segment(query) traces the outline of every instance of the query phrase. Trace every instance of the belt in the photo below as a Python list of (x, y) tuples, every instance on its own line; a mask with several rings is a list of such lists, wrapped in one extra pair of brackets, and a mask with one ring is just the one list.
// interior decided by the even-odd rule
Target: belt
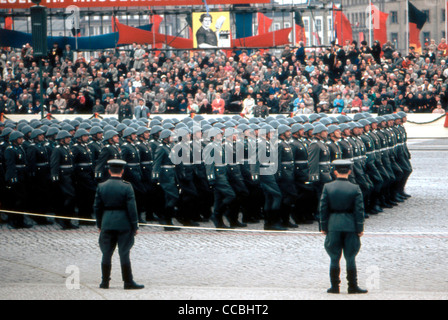
[(140, 163), (127, 163), (127, 166), (130, 167), (136, 167), (140, 166)]
[(174, 169), (175, 167), (175, 165), (162, 165), (161, 168), (168, 169)]
[(126, 208), (121, 206), (112, 206), (110, 207), (105, 207), (104, 210), (110, 210), (108, 211), (117, 210), (126, 210)]
[(61, 164), (60, 169), (71, 169), (74, 167), (71, 165), (62, 165)]
[(281, 162), (282, 165), (290, 165), (294, 164), (294, 161), (288, 161), (284, 162)]
[(47, 166), (50, 164), (47, 162), (43, 163), (36, 163), (36, 166), (39, 167)]
[(276, 165), (273, 163), (260, 163), (260, 166), (263, 167), (270, 167)]
[(26, 168), (26, 165), (17, 165), (14, 167), (19, 168)]
[(91, 163), (80, 163), (76, 165), (79, 167), (88, 167), (94, 165)]
[(308, 161), (307, 160), (304, 160), (300, 161), (294, 161), (295, 164), (308, 164)]
[(226, 165), (216, 165), (213, 167), (218, 168), (224, 168), (228, 166)]
[(153, 163), (153, 161), (145, 161), (140, 163), (142, 164), (140, 165), (149, 165)]
[(319, 165), (325, 166), (326, 165), (331, 165), (331, 163), (329, 162), (319, 162)]

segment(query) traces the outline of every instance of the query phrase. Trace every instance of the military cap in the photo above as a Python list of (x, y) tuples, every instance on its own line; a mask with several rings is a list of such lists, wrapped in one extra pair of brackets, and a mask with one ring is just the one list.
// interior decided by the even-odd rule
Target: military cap
[(308, 123), (304, 124), (304, 132), (307, 132), (314, 129), (314, 126), (312, 124)]
[(348, 122), (347, 125), (349, 126), (350, 130), (352, 130), (357, 127), (356, 123), (354, 122)]
[(82, 129), (78, 129), (75, 134), (74, 137), (75, 139), (76, 137), (76, 139), (86, 135), (89, 135), (89, 132), (85, 129), (84, 129), (80, 128)]
[(72, 126), (72, 125), (65, 123), (67, 124), (63, 124), (61, 127), (62, 130), (68, 131), (72, 131), (76, 130), (75, 127)]
[(123, 138), (125, 138), (132, 135), (132, 134), (136, 134), (137, 132), (137, 130), (136, 129), (132, 127), (130, 127), (126, 128), (123, 132)]
[(280, 124), (277, 129), (278, 130), (278, 134), (280, 135), (283, 134), (288, 131), (291, 131), (291, 128), (288, 126), (284, 124)]
[(233, 120), (238, 121), (243, 118), (239, 115), (235, 115), (230, 118)]
[(12, 133), (13, 132), (15, 131), (12, 128), (6, 127), (2, 132), (0, 136), (0, 137), (4, 137)]
[(224, 133), (224, 137), (229, 137), (238, 133), (236, 129), (232, 127), (229, 127), (228, 129), (227, 127)]
[(226, 125), (222, 123), (216, 123), (212, 126), (218, 128), (220, 129), (225, 128), (226, 128)]
[(25, 126), (21, 128), (22, 129), (18, 131), (22, 132), (25, 135), (31, 132), (34, 129), (29, 125), (25, 125)]
[(349, 119), (345, 116), (344, 115), (340, 115), (335, 118), (338, 120), (339, 124), (348, 122), (351, 120)]
[(264, 126), (260, 127), (260, 129), (262, 132), (259, 133), (262, 134), (263, 134), (263, 131), (266, 133), (268, 132), (272, 132), (275, 131), (275, 128), (269, 124), (265, 124)]
[(274, 120), (270, 122), (269, 121), (269, 125), (270, 125), (275, 129), (277, 129), (280, 125), (280, 123), (278, 121)]
[(191, 133), (194, 134), (198, 132), (202, 132), (202, 130), (200, 126), (194, 125), (191, 127)]
[(322, 124), (319, 124), (315, 126), (313, 130), (313, 134), (323, 133), (321, 132), (325, 131), (328, 131), (327, 127)]
[(162, 131), (163, 129), (163, 127), (159, 125), (156, 125), (152, 127), (150, 133), (152, 135), (156, 134)]
[(200, 121), (206, 119), (201, 115), (195, 115), (193, 119), (195, 121)]
[(163, 118), (160, 116), (155, 116), (154, 115), (153, 120), (156, 120), (163, 121)]
[(130, 119), (124, 119), (123, 121), (122, 119), (122, 124), (127, 125), (125, 126), (129, 126), (132, 122), (132, 120)]
[(201, 127), (202, 132), (204, 132), (216, 126), (207, 125), (205, 125)]
[(339, 126), (335, 125), (330, 125), (328, 128), (328, 132), (329, 134), (333, 133), (338, 130), (341, 130)]
[(173, 135), (177, 137), (183, 137), (189, 134), (191, 134), (191, 132), (188, 127), (180, 127), (182, 128), (178, 128), (174, 130)]
[(70, 125), (74, 127), (78, 127), (80, 124), (81, 123), (77, 120), (73, 120), (69, 122)]
[(255, 130), (259, 130), (261, 127), (259, 124), (251, 123), (249, 126), (250, 129)]
[(367, 126), (371, 124), (369, 120), (366, 119), (362, 119), (358, 121), (358, 123), (364, 126)]
[(350, 169), (351, 168), (353, 163), (352, 162), (351, 160), (343, 159), (339, 159), (331, 162), (331, 164), (336, 170), (338, 169), (342, 169), (342, 168), (346, 169)]
[(166, 123), (169, 123), (174, 124), (174, 123), (173, 119), (169, 118), (167, 118), (162, 121), (162, 125)]
[(100, 133), (104, 133), (104, 131), (101, 127), (97, 126), (93, 126), (90, 131), (90, 135), (94, 135)]
[(9, 141), (11, 142), (15, 141), (20, 138), (25, 136), (24, 135), (22, 132), (18, 131), (16, 131), (12, 132), (9, 136)]
[(378, 120), (377, 119), (373, 117), (370, 117), (365, 120), (367, 120), (371, 123), (370, 124), (374, 123), (378, 123)]
[(146, 132), (150, 132), (152, 130), (149, 128), (144, 126), (140, 126), (137, 130), (136, 134), (139, 136)]
[(276, 119), (272, 116), (269, 116), (265, 119), (265, 123), (266, 121), (267, 123)]
[(107, 141), (113, 138), (113, 137), (118, 135), (118, 132), (114, 130), (108, 130), (110, 131), (105, 131), (103, 139), (106, 141)]
[(260, 121), (260, 119), (256, 117), (253, 117), (248, 120), (250, 124), (254, 123), (258, 124)]
[(60, 130), (56, 127), (49, 127), (49, 128), (46, 133), (46, 137), (51, 137), (49, 136), (57, 135)]
[(31, 121), (29, 125), (34, 129), (35, 129), (41, 126), (42, 125), (41, 121), (33, 119), (34, 120), (36, 121)]
[(92, 128), (92, 127), (89, 123), (85, 122), (84, 122), (80, 124), (78, 128), (80, 129), (84, 129), (88, 130)]
[(343, 123), (339, 125), (340, 130), (343, 131), (347, 129), (350, 129), (350, 127), (347, 123)]
[(117, 131), (115, 127), (111, 125), (107, 125), (103, 127), (104, 132), (106, 132), (110, 130)]
[(249, 124), (250, 123), (248, 119), (244, 118), (240, 118), (242, 119), (238, 120), (238, 124)]
[(158, 120), (152, 120), (149, 124), (150, 127), (154, 127), (153, 126), (157, 125), (161, 126), (162, 123)]
[(407, 117), (407, 114), (403, 111), (401, 111), (397, 113), (401, 118)]
[(45, 134), (46, 133), (42, 130), (40, 129), (35, 129), (31, 131), (31, 133), (30, 138), (33, 139), (37, 138), (37, 136)]
[(291, 128), (291, 132), (294, 133), (295, 133), (305, 128), (304, 127), (303, 125), (299, 123), (296, 123), (292, 125)]
[(324, 125), (328, 125), (330, 124), (330, 120), (327, 118), (321, 118), (319, 121), (320, 123)]
[(118, 159), (113, 159), (108, 161), (107, 160), (107, 165), (108, 164), (110, 168), (119, 169), (123, 169), (124, 167), (127, 163), (126, 161)]
[(364, 115), (360, 113), (357, 113), (353, 116), (353, 120), (356, 121), (360, 120), (365, 118), (365, 117)]
[[(125, 130), (127, 127), (127, 125), (123, 123), (119, 123), (116, 127), (115, 130), (118, 132)], [(105, 130), (106, 132), (106, 129)]]
[(239, 124), (237, 128), (242, 131), (244, 132), (245, 130), (252, 129), (248, 126), (250, 125), (244, 124)]
[(160, 139), (165, 139), (173, 135), (173, 132), (172, 131), (168, 129), (164, 129), (164, 131), (163, 129), (160, 135)]
[(293, 119), (297, 122), (302, 123), (304, 122), (303, 118), (300, 116), (295, 116), (291, 119)]
[(137, 130), (140, 125), (136, 123), (133, 123), (129, 125), (129, 127), (134, 129)]
[(70, 134), (67, 130), (62, 130), (57, 133), (56, 140), (59, 140), (64, 139), (72, 136)]
[(214, 137), (219, 134), (222, 134), (223, 132), (222, 130), (216, 127), (214, 127), (210, 128), (207, 132), (208, 139), (209, 138), (210, 138)]
[(163, 129), (168, 129), (166, 130), (174, 129), (175, 127), (173, 124), (168, 122), (169, 123), (164, 123), (162, 126)]
[(311, 114), (309, 117), (309, 121), (312, 122), (313, 122), (320, 118), (320, 115), (315, 113)]
[(286, 117), (286, 116), (282, 114), (278, 114), (278, 116), (277, 114), (275, 118), (278, 120), (281, 119), (285, 119)]
[(289, 125), (289, 122), (285, 119), (287, 118), (280, 118), (276, 120), (279, 124), (288, 125)]
[(379, 123), (380, 123), (384, 121), (387, 121), (386, 118), (382, 117), (384, 116), (379, 116), (377, 117), (376, 118)]

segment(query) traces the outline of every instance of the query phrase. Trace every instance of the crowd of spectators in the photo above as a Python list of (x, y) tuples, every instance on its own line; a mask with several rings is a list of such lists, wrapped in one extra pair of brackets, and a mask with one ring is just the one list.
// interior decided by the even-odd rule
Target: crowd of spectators
[(122, 118), (146, 117), (150, 114), (224, 113), (253, 114), (261, 100), (271, 114), (280, 113), (310, 114), (316, 112), (337, 113), (376, 112), (385, 98), (391, 110), (412, 113), (445, 113), (448, 105), (448, 67), (447, 63), (448, 49), (445, 38), (437, 45), (433, 39), (419, 54), (412, 47), (407, 55), (403, 55), (389, 42), (383, 45), (376, 41), (370, 48), (365, 41), (358, 45), (356, 41), (313, 51), (306, 51), (302, 42), (298, 48), (285, 47), (277, 56), (270, 50), (244, 50), (227, 54), (220, 51), (187, 51), (170, 53), (153, 51), (150, 46), (134, 44), (128, 49), (107, 50), (92, 53), (74, 52), (70, 47), (60, 48), (55, 43), (42, 65), (43, 84), (40, 88), (39, 62), (33, 55), (33, 48), (28, 43), (20, 51), (4, 47), (0, 53), (0, 113), (11, 114), (39, 114), (42, 110), (39, 91), (43, 90), (44, 112), (54, 114), (119, 114)]

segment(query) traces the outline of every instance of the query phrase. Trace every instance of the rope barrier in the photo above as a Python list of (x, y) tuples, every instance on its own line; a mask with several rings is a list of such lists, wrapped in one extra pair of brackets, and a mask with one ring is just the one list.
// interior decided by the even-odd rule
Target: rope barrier
[[(162, 228), (182, 229), (200, 231), (222, 231), (242, 233), (271, 233), (297, 235), (322, 235), (322, 233), (318, 231), (300, 231), (286, 230), (282, 231), (278, 230), (268, 230), (246, 229), (240, 229), (207, 227), (195, 227), (175, 225), (149, 224), (147, 223), (139, 223), (139, 226), (144, 226)], [(448, 232), (439, 231), (437, 232), (427, 232), (423, 231), (413, 232), (402, 231), (398, 232), (364, 232), (364, 235), (373, 236), (441, 236), (448, 237)], [(5, 213), (25, 215), (41, 217), (48, 217), (58, 219), (75, 220), (79, 221), (96, 222), (95, 219), (78, 218), (62, 216), (49, 215), (25, 212), (6, 210), (0, 210), (0, 212)]]
[(433, 123), (441, 119), (447, 115), (445, 114), (442, 115), (433, 120), (426, 122), (418, 122), (412, 121), (408, 119), (407, 122), (411, 123), (412, 124), (423, 125)]

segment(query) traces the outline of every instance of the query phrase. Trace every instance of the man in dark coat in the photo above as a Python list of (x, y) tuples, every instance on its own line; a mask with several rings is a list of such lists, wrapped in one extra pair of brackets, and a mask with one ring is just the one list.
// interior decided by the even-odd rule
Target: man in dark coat
[(364, 204), (362, 192), (359, 186), (348, 181), (351, 169), (351, 161), (347, 160), (337, 160), (332, 162), (337, 179), (334, 181), (325, 185), (323, 189), (319, 208), (321, 229), (322, 233), (326, 235), (325, 244), (325, 248), (331, 260), (330, 267), (330, 274), (331, 288), (326, 292), (331, 293), (339, 293), (340, 275), (340, 260), (343, 252), (346, 261), (348, 288), (348, 294), (367, 293), (367, 290), (360, 289), (357, 284), (357, 275), (355, 259), (360, 249), (361, 243), (359, 238), (363, 236), (364, 226)]
[(111, 270), (112, 256), (118, 244), (122, 275), (124, 283), (124, 289), (141, 289), (145, 287), (134, 282), (132, 273), (130, 257), (130, 251), (134, 243), (134, 238), (137, 233), (138, 227), (138, 216), (134, 192), (131, 184), (122, 180), (123, 171), (126, 162), (122, 160), (111, 160), (107, 162), (109, 166), (110, 179), (103, 183), (99, 184), (95, 197), (94, 206), (94, 211), (97, 221), (97, 226), (101, 231), (99, 240), (99, 244), (103, 255), (101, 264), (102, 274), (102, 281), (100, 288), (105, 289), (109, 289), (109, 285)]

